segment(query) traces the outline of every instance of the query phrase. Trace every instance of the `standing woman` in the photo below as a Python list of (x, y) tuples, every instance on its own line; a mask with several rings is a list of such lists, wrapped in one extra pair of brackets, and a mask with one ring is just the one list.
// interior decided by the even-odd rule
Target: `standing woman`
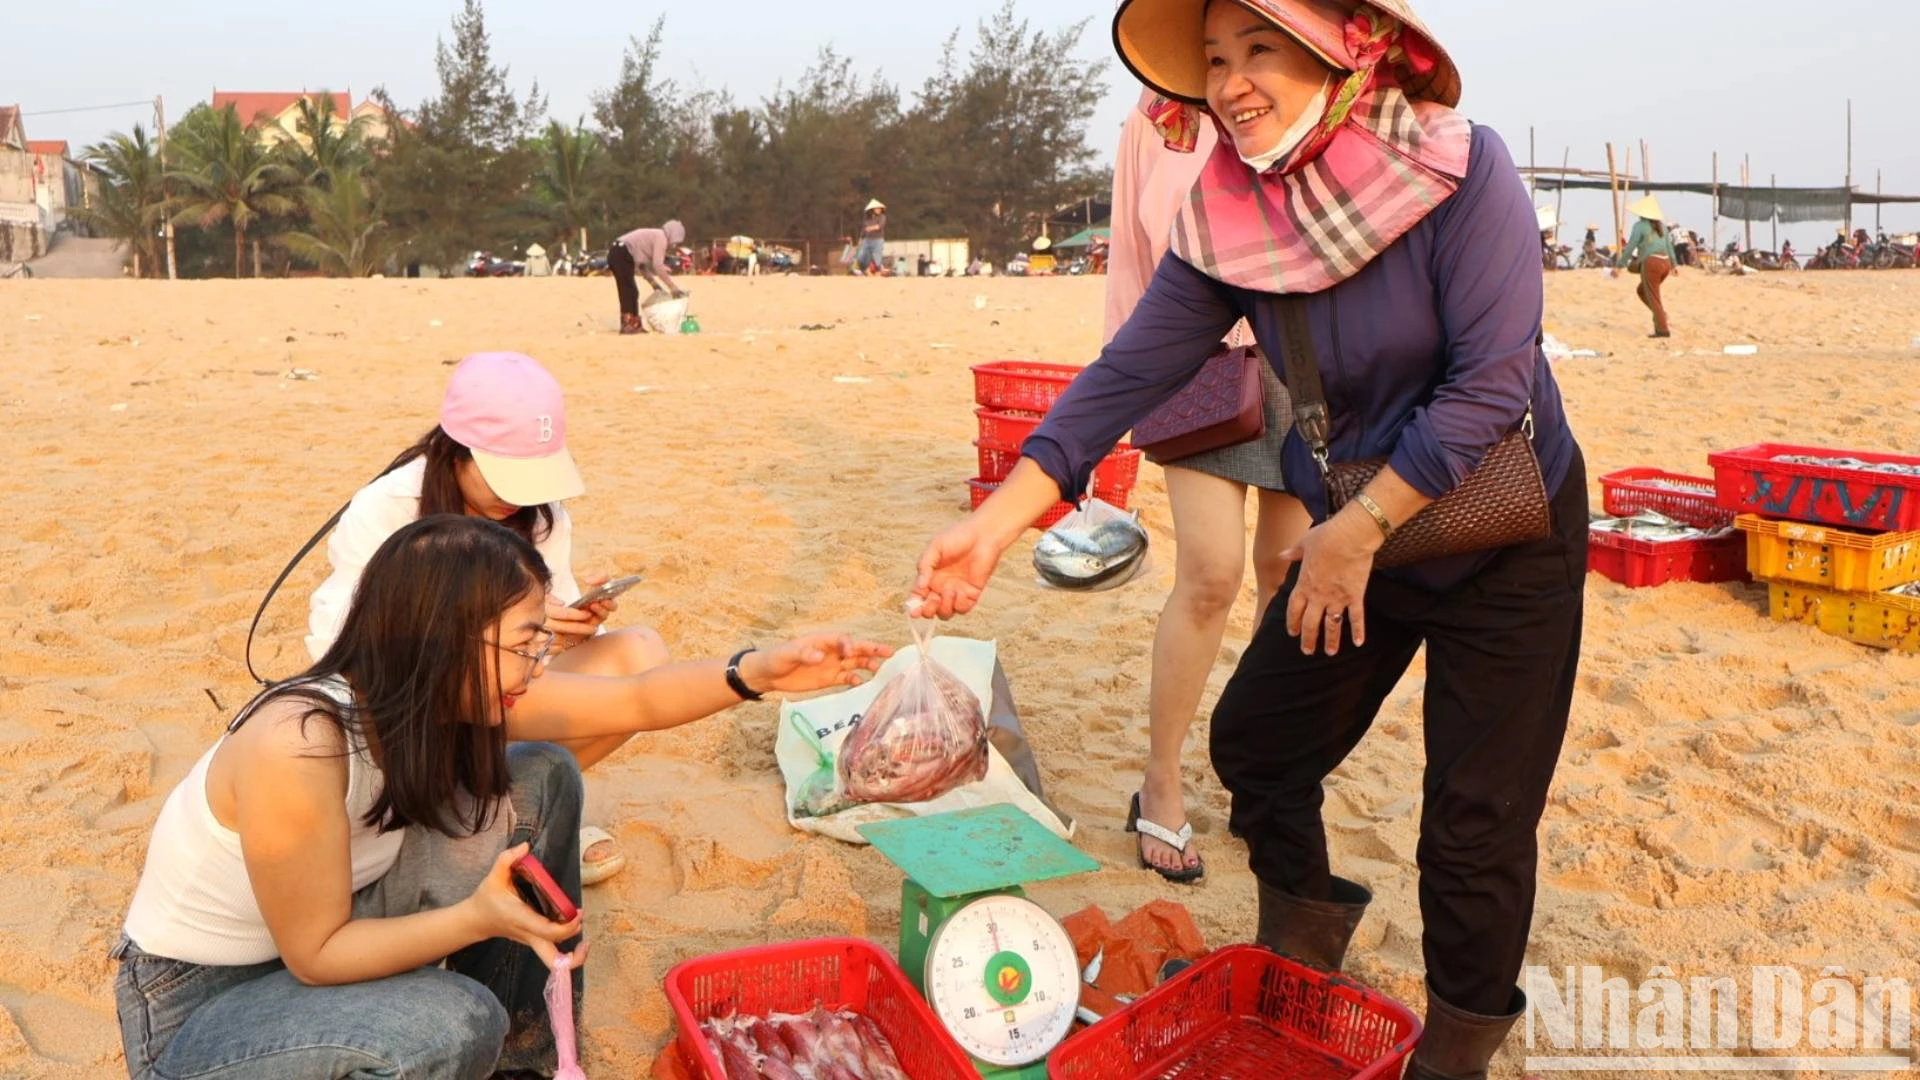
[[(1185, 809), (1181, 762), (1183, 745), (1220, 647), (1229, 614), (1240, 593), (1246, 564), (1245, 503), (1249, 488), (1257, 493), (1258, 517), (1252, 556), (1256, 584), (1255, 627), (1285, 578), (1288, 564), (1280, 554), (1293, 546), (1311, 523), (1302, 504), (1285, 493), (1279, 450), (1291, 420), (1285, 389), (1268, 367), (1262, 367), (1267, 422), (1265, 435), (1253, 441), (1163, 462), (1177, 548), (1175, 583), (1156, 626), (1149, 697), (1149, 747), (1143, 782), (1129, 808), (1128, 827), (1139, 834), (1140, 860), (1170, 881), (1191, 882), (1206, 874)], [(1113, 228), (1106, 294), (1106, 340), (1118, 333), (1147, 289), (1166, 250), (1173, 220), (1210, 155), (1217, 138), (1209, 127), (1192, 127), (1196, 142), (1169, 141), (1154, 121), (1185, 109), (1148, 88), (1124, 126), (1115, 166)], [(1237, 325), (1228, 342), (1251, 340)]]
[(1661, 294), (1662, 282), (1676, 272), (1673, 236), (1663, 223), (1661, 209), (1655, 196), (1649, 194), (1628, 208), (1636, 218), (1626, 243), (1616, 261), (1612, 276), (1618, 277), (1618, 267), (1622, 265), (1641, 278), (1635, 294), (1653, 315), (1654, 331), (1650, 336), (1656, 338), (1670, 337), (1668, 320)]
[[(1006, 549), (1051, 502), (1084, 488), (1094, 466), (1125, 431), (1189, 380), (1239, 317), (1287, 378), (1297, 417), (1281, 456), (1286, 483), (1317, 521), (1288, 554), (1296, 563), (1214, 711), (1211, 754), (1258, 882), (1258, 942), (1337, 969), (1371, 893), (1332, 872), (1321, 809), (1326, 779), (1356, 747), (1418, 652), (1425, 647), (1422, 804), (1417, 860), (1427, 994), (1427, 1030), (1408, 1068), (1410, 1078), (1478, 1080), (1525, 1006), (1517, 980), (1528, 939), (1536, 886), (1537, 832), (1571, 708), (1582, 622), (1587, 520), (1585, 468), (1540, 343), (1543, 294), (1535, 211), (1502, 140), (1458, 114), (1459, 72), (1402, 0), (1125, 0), (1116, 18), (1115, 43), (1136, 77), (1172, 98), (1204, 107), (1223, 136), (1175, 223), (1171, 250), (1125, 326), (1066, 392), (1023, 448), (1024, 459), (978, 511), (935, 536), (921, 557), (916, 589), (941, 616), (972, 609)], [(1526, 509), (1527, 525), (1479, 533), (1452, 527), (1463, 499), (1471, 510)], [(1331, 501), (1327, 484), (1368, 462), (1378, 470), (1350, 500)], [(1494, 452), (1523, 464), (1511, 473), (1481, 468)], [(1444, 557), (1407, 549), (1437, 531)]]
[[(438, 513), (462, 514), (500, 522), (536, 546), (552, 575), (546, 625), (557, 634), (553, 670), (600, 677), (634, 675), (667, 662), (669, 652), (658, 634), (647, 627), (601, 632), (617, 604), (609, 599), (580, 608), (571, 606), (583, 595), (572, 571), (571, 522), (562, 502), (583, 494), (586, 488), (566, 446), (567, 424), (564, 401), (557, 381), (532, 358), (511, 352), (468, 355), (454, 371), (442, 402), (438, 424), (397, 457), (384, 473), (355, 494), (329, 538), (326, 552), (333, 571), (311, 597), (307, 649), (316, 662), (336, 640), (370, 557), (389, 536), (412, 520)], [(589, 886), (609, 878), (624, 866), (624, 859), (603, 827), (589, 825), (581, 831), (581, 877)], [(570, 744), (582, 768), (589, 768), (619, 748), (629, 734)], [(549, 680), (535, 691), (540, 699), (563, 696), (559, 681)]]
[(871, 276), (883, 273), (884, 239), (886, 224), (886, 205), (876, 198), (872, 198), (864, 209), (861, 235), (855, 261), (855, 272)]
[(654, 296), (667, 295), (677, 299), (684, 295), (666, 271), (668, 251), (685, 240), (685, 227), (677, 219), (666, 222), (662, 227), (636, 229), (617, 238), (609, 249), (609, 269), (615, 280), (621, 312), (621, 335), (647, 332), (640, 316), (640, 302), (635, 278), (636, 273), (654, 287)]

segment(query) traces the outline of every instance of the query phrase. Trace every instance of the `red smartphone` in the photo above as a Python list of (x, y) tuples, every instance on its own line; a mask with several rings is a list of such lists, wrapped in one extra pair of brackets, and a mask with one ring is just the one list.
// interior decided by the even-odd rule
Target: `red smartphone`
[(579, 913), (577, 907), (559, 886), (544, 866), (530, 852), (511, 864), (512, 873), (521, 887), (521, 895), (529, 904), (551, 921), (564, 923), (573, 920)]

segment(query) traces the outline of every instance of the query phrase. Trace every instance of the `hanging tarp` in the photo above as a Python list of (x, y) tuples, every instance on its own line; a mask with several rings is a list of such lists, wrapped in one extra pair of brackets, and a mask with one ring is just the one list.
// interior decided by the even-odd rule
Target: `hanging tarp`
[[(1850, 206), (1907, 203), (1920, 203), (1920, 196), (1855, 193), (1841, 187), (1752, 186), (1682, 182), (1631, 181), (1632, 193), (1665, 192), (1718, 196), (1718, 213), (1723, 218), (1742, 221), (1794, 223), (1816, 221), (1844, 221), (1850, 216)], [(1612, 186), (1607, 180), (1538, 176), (1533, 179), (1538, 190), (1609, 190)]]

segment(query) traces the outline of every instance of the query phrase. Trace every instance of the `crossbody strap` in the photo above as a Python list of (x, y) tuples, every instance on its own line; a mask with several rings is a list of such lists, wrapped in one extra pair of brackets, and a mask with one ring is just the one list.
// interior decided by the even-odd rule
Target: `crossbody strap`
[(250, 626), (243, 656), (244, 662), (249, 675), (262, 686), (272, 686), (271, 681), (258, 674), (251, 661), (251, 650), (255, 635), (264, 613), (280, 587), (293, 571), (318, 543), (339, 521), (351, 504), (347, 503), (335, 512), (305, 543), (283, 569), (270, 586), (257, 609)]

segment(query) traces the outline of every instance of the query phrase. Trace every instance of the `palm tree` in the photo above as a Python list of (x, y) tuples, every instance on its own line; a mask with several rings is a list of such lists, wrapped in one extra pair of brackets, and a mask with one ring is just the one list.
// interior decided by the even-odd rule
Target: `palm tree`
[(586, 130), (580, 121), (571, 131), (558, 121), (550, 120), (542, 144), (542, 157), (536, 178), (541, 194), (552, 203), (567, 230), (578, 234), (582, 251), (587, 247), (587, 223), (590, 213), (588, 177), (598, 161), (600, 146), (598, 136)]
[(370, 159), (365, 132), (368, 122), (366, 117), (339, 118), (332, 93), (322, 92), (301, 98), (297, 104), (296, 132), (300, 137), (282, 144), (288, 154), (288, 164), (297, 171), (305, 183), (322, 188), (328, 188), (336, 176), (363, 168)]
[(135, 124), (130, 135), (114, 131), (105, 141), (86, 147), (82, 156), (105, 170), (106, 180), (94, 205), (69, 210), (86, 225), (125, 244), (133, 256), (136, 277), (157, 274), (160, 266), (160, 246), (157, 230), (164, 216), (165, 182), (155, 145), (141, 126)]
[(253, 129), (241, 123), (233, 104), (217, 111), (198, 106), (182, 120), (177, 135), (182, 166), (167, 175), (181, 186), (180, 208), (173, 217), (176, 224), (191, 224), (205, 230), (227, 220), (234, 229), (234, 277), (240, 278), (247, 231), (266, 218), (288, 214), (298, 208), (298, 201), (289, 191), (298, 181), (292, 170), (255, 139)]
[(290, 252), (324, 269), (351, 277), (366, 277), (385, 260), (379, 242), (387, 226), (373, 204), (366, 179), (357, 171), (333, 173), (331, 188), (308, 187), (302, 190), (302, 202), (309, 220), (309, 231), (291, 231), (279, 239)]

